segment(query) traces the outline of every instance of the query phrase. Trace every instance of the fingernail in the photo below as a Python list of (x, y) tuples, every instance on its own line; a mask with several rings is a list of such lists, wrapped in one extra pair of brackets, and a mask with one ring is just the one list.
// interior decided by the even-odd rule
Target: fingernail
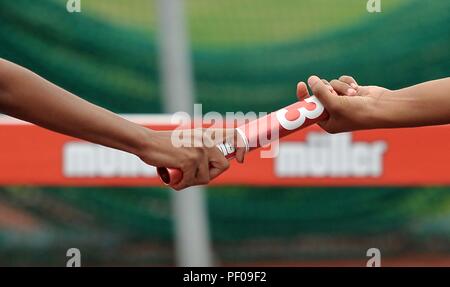
[(358, 85), (355, 83), (351, 83), (350, 86), (355, 89), (358, 89)]
[(356, 90), (352, 88), (349, 88), (347, 91), (347, 95), (355, 95), (356, 94)]
[(308, 83), (311, 87), (312, 86), (314, 85), (319, 81), (321, 80), (316, 76), (312, 76), (308, 79)]

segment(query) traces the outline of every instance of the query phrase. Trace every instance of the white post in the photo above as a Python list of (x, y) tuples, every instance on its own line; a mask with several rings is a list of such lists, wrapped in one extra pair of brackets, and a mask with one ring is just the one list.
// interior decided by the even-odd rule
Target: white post
[[(186, 24), (184, 16), (184, 0), (157, 0), (160, 70), (165, 112), (172, 113), (183, 111), (193, 114), (193, 82), (189, 43), (186, 33)], [(176, 262), (178, 266), (187, 266), (191, 267), (204, 266), (212, 266), (212, 260), (207, 215), (203, 188), (193, 187), (181, 192), (173, 192), (173, 212), (175, 227), (175, 234)]]

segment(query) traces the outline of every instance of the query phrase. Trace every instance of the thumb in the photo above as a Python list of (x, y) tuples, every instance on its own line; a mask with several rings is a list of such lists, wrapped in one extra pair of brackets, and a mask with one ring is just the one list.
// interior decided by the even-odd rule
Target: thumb
[(331, 92), (329, 88), (319, 77), (315, 76), (311, 76), (308, 80), (308, 84), (310, 87), (313, 93), (325, 107), (326, 109), (329, 108), (334, 105), (335, 101), (337, 97)]
[(236, 150), (236, 156), (235, 156), (238, 163), (243, 163), (244, 161), (246, 150), (244, 147), (238, 147)]
[(309, 97), (309, 93), (306, 84), (303, 82), (299, 82), (297, 85), (297, 97), (299, 101), (300, 101), (308, 97)]

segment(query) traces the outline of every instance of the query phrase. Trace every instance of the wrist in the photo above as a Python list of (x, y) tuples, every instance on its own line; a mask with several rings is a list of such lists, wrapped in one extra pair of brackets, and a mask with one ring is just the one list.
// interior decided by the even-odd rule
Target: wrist
[(369, 126), (368, 128), (372, 129), (383, 128), (387, 128), (391, 126), (392, 122), (395, 118), (395, 95), (397, 91), (386, 89), (379, 93), (378, 97), (374, 97), (371, 102), (369, 106), (369, 111), (367, 111), (370, 116), (369, 119)]
[(130, 144), (130, 148), (129, 152), (134, 154), (139, 157), (143, 157), (141, 156), (147, 151), (152, 149), (151, 144), (152, 146), (152, 141), (153, 135), (155, 131), (150, 129), (143, 126), (137, 125), (137, 127), (134, 132), (131, 143)]
[(142, 130), (140, 131), (140, 135), (136, 141), (136, 145), (133, 153), (146, 163), (155, 166), (177, 166), (176, 158), (177, 157), (170, 148), (170, 134), (172, 133), (161, 131), (157, 131), (142, 127)]
[(385, 90), (380, 96), (377, 101), (376, 107), (378, 124), (377, 128), (391, 128), (406, 127), (414, 114), (417, 110), (422, 108), (418, 103), (415, 98), (409, 95), (408, 91), (404, 89), (398, 90)]

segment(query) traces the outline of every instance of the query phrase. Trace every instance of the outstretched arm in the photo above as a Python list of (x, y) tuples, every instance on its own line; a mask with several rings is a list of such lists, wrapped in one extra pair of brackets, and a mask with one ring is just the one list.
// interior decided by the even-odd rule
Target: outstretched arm
[[(28, 121), (57, 132), (76, 137), (95, 143), (118, 149), (135, 154), (150, 165), (177, 168), (183, 171), (183, 180), (173, 188), (179, 189), (198, 184), (205, 184), (228, 168), (228, 162), (217, 148), (204, 147), (204, 145), (197, 147), (176, 148), (171, 144), (171, 132), (157, 132), (131, 122), (107, 110), (86, 101), (55, 85), (26, 69), (10, 62), (0, 59), (0, 112), (23, 120)], [(202, 137), (194, 140), (202, 142)]]
[(391, 92), (385, 95), (378, 103), (377, 109), (380, 110), (380, 119), (389, 119), (382, 122), (383, 125), (389, 127), (406, 127), (432, 125), (446, 124), (450, 123), (450, 77), (442, 79), (426, 82), (413, 86)]
[[(410, 127), (445, 124), (450, 123), (450, 78), (431, 81), (398, 90), (390, 90), (376, 86), (360, 86), (352, 77), (344, 76), (329, 83), (313, 75), (309, 79), (308, 83), (314, 93), (324, 105), (330, 115), (329, 119), (319, 124), (327, 131), (333, 133), (365, 129)], [(307, 95), (306, 86), (303, 82), (298, 84), (298, 95)]]
[(0, 59), (0, 112), (25, 120), (55, 131), (107, 146), (119, 149), (136, 154), (142, 147), (148, 143), (148, 131), (144, 128), (128, 121), (111, 112), (90, 103), (53, 84), (24, 68)]

